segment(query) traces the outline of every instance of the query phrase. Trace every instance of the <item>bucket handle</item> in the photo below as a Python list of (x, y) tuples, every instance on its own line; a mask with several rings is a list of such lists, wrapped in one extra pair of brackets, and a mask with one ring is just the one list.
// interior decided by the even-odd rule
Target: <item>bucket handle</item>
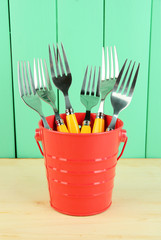
[(42, 154), (43, 157), (44, 155), (44, 154), (39, 142), (40, 141), (42, 141), (42, 134), (40, 129), (36, 129), (35, 132), (35, 136), (34, 136), (39, 149), (41, 154)]
[(120, 141), (123, 142), (124, 142), (124, 144), (120, 154), (117, 159), (117, 161), (120, 159), (125, 149), (127, 142), (128, 138), (126, 134), (126, 130), (122, 129), (121, 132), (121, 137)]
[(36, 140), (37, 144), (42, 155), (43, 157), (44, 155), (44, 154), (39, 142)]
[(125, 149), (127, 143), (128, 137), (126, 137), (122, 150), (120, 154), (117, 159), (117, 161), (120, 159)]

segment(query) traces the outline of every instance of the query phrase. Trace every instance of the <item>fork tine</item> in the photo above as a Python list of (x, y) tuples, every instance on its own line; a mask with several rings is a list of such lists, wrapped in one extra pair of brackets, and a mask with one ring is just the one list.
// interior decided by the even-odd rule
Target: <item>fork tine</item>
[(131, 71), (126, 85), (123, 93), (125, 96), (127, 93), (130, 82), (133, 71), (134, 70), (135, 62), (134, 63)]
[(38, 66), (38, 70), (39, 84), (41, 90), (43, 88), (41, 76), (40, 67), (40, 62), (38, 58), (37, 61)]
[(69, 66), (65, 52), (62, 42), (61, 44), (62, 50), (65, 64), (66, 70), (68, 75), (69, 74), (71, 73), (70, 70)]
[(26, 62), (24, 61), (25, 72), (26, 80), (27, 87), (29, 95), (31, 95), (31, 91), (29, 83), (27, 70), (26, 66)]
[(131, 60), (129, 64), (126, 72), (124, 78), (118, 91), (118, 93), (121, 93), (124, 86), (127, 75), (132, 61)]
[(42, 59), (40, 59), (41, 67), (41, 71), (43, 82), (43, 87), (46, 88), (47, 88), (45, 78), (44, 72)]
[(105, 80), (105, 58), (104, 47), (102, 47), (102, 80)]
[(116, 80), (119, 74), (119, 66), (117, 53), (116, 46), (114, 46), (114, 50), (115, 60), (115, 76)]
[(48, 70), (45, 58), (44, 60), (45, 72), (45, 73), (48, 86), (49, 90), (52, 90), (52, 87), (50, 79)]
[(81, 90), (81, 94), (84, 95), (85, 91), (86, 82), (87, 78), (88, 66), (87, 67), (85, 73), (83, 82)]
[(48, 45), (49, 49), (49, 58), (50, 64), (51, 74), (52, 78), (55, 78), (55, 70), (54, 69), (52, 56), (51, 52), (50, 45)]
[(112, 92), (115, 92), (117, 89), (120, 81), (125, 67), (127, 60), (128, 59), (126, 59), (119, 73), (119, 75), (116, 81), (113, 89)]
[(140, 66), (140, 63), (139, 63), (134, 77), (130, 90), (128, 96), (131, 97), (132, 97), (136, 83), (136, 81), (137, 79)]
[(36, 60), (34, 58), (34, 81), (35, 89), (39, 89), (37, 75), (36, 64)]
[(114, 77), (114, 70), (113, 57), (112, 46), (111, 49), (111, 79), (115, 78)]
[(24, 71), (23, 63), (21, 60), (21, 66), (22, 76), (23, 84), (24, 94), (26, 97), (27, 93), (27, 92), (25, 80)]
[(101, 71), (101, 67), (99, 67), (98, 80), (97, 85), (96, 96), (98, 96), (99, 98), (100, 94), (100, 79)]
[(91, 80), (92, 70), (92, 66), (91, 69), (89, 78), (88, 85), (86, 93), (88, 96), (90, 93), (90, 88)]
[(60, 76), (60, 73), (57, 59), (56, 52), (54, 44), (53, 45), (54, 55), (56, 68), (57, 76), (57, 77)]
[(65, 74), (64, 67), (63, 66), (61, 57), (58, 45), (57, 43), (58, 56), (59, 56), (60, 65), (62, 73), (63, 76)]
[(18, 60), (18, 83), (20, 96), (23, 97), (24, 95), (24, 94), (21, 81), (21, 74), (20, 67), (20, 63)]
[(96, 67), (95, 65), (94, 71), (93, 82), (92, 86), (92, 90), (91, 95), (94, 96), (94, 91), (95, 93), (94, 89), (95, 91), (95, 75), (96, 71)]
[(107, 46), (107, 68), (106, 75), (106, 79), (109, 80), (110, 71), (109, 70), (109, 51)]
[(35, 96), (36, 92), (33, 79), (30, 65), (29, 60), (28, 63), (28, 67), (29, 75), (31, 86), (32, 91)]

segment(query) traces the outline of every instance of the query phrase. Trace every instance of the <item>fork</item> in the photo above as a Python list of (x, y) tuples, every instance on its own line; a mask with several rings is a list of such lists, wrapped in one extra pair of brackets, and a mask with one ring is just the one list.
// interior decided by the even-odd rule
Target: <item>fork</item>
[[(114, 72), (114, 65), (112, 47), (110, 48), (111, 58), (111, 73), (110, 70), (109, 53), (108, 46), (107, 48), (107, 63), (106, 72), (105, 69), (105, 51), (103, 46), (102, 51), (102, 79), (100, 85), (101, 101), (99, 107), (99, 108), (94, 124), (92, 133), (104, 132), (105, 128), (104, 111), (104, 103), (107, 96), (110, 93), (114, 86), (119, 73), (119, 68), (117, 54), (116, 47), (114, 46), (115, 64), (115, 75)], [(105, 75), (105, 71), (106, 73), (106, 78)]]
[[(131, 82), (131, 80), (135, 64), (135, 61), (133, 64), (132, 69), (129, 75), (128, 80), (125, 87), (126, 76), (127, 77), (132, 61), (131, 60), (129, 64), (121, 84), (121, 79), (127, 60), (128, 59), (126, 59), (122, 68), (120, 72), (117, 80), (111, 94), (111, 103), (113, 107), (114, 113), (110, 124), (106, 130), (107, 131), (109, 131), (115, 129), (116, 122), (118, 117), (118, 114), (129, 105), (132, 99), (133, 94), (136, 82), (137, 79), (140, 66), (140, 63), (138, 64), (137, 69), (134, 76), (132, 83)], [(121, 86), (119, 88), (119, 84), (120, 82)], [(131, 83), (131, 87), (129, 87), (129, 86)]]
[(80, 99), (82, 103), (86, 108), (86, 113), (85, 118), (82, 125), (81, 132), (82, 133), (91, 133), (90, 118), (90, 113), (92, 108), (98, 104), (100, 96), (100, 66), (99, 69), (97, 85), (96, 94), (95, 91), (95, 82), (96, 66), (94, 69), (93, 81), (92, 86), (92, 91), (90, 92), (91, 79), (92, 71), (92, 67), (91, 67), (88, 84), (86, 92), (85, 92), (88, 69), (88, 65), (85, 72), (85, 74), (82, 86), (80, 95)]
[(53, 82), (58, 89), (61, 90), (64, 95), (66, 107), (66, 116), (67, 126), (70, 133), (78, 133), (80, 132), (78, 123), (69, 99), (68, 92), (70, 86), (72, 81), (72, 77), (67, 59), (62, 42), (61, 44), (64, 61), (65, 66), (66, 70), (66, 74), (65, 72), (61, 58), (61, 57), (58, 45), (57, 44), (57, 49), (60, 65), (61, 71), (61, 75), (60, 73), (57, 59), (56, 52), (54, 44), (53, 45), (54, 55), (56, 70), (56, 74), (54, 69), (52, 56), (50, 46), (49, 44), (49, 55), (51, 74)]
[[(37, 62), (38, 70), (39, 86), (38, 83), (37, 77), (36, 62), (34, 58), (34, 77), (35, 89), (39, 97), (46, 102), (52, 107), (55, 114), (56, 123), (57, 129), (57, 131), (62, 132), (68, 132), (68, 131), (64, 122), (61, 118), (55, 104), (56, 100), (56, 97), (51, 84), (49, 75), (46, 62), (44, 58), (45, 75), (44, 72), (43, 63), (42, 59), (39, 60), (38, 58)], [(47, 84), (46, 86), (46, 81), (47, 79)], [(41, 66), (40, 68), (40, 64), (41, 62)], [(42, 79), (41, 77), (42, 75)], [(46, 80), (45, 79), (46, 76)]]
[[(37, 112), (40, 116), (43, 122), (45, 128), (52, 130), (51, 129), (48, 124), (42, 110), (42, 105), (40, 100), (37, 94), (36, 93), (34, 86), (34, 84), (31, 69), (29, 61), (28, 64), (28, 72), (27, 70), (26, 62), (21, 62), (21, 69), (20, 66), (20, 62), (18, 62), (18, 83), (20, 96), (26, 105)], [(29, 72), (29, 77), (28, 79), (28, 74)], [(24, 72), (24, 68), (25, 70), (25, 75)], [(30, 78), (30, 82), (29, 84), (29, 80)], [(22, 79), (21, 77), (22, 74)], [(31, 84), (31, 89), (30, 87)], [(23, 81), (23, 85), (22, 83)]]

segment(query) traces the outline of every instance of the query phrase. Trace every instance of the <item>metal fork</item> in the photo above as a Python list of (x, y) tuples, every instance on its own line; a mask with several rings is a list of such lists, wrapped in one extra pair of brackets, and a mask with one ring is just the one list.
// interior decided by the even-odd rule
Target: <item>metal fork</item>
[[(121, 78), (126, 64), (127, 60), (126, 60), (120, 72), (117, 80), (111, 94), (111, 101), (113, 108), (114, 112), (113, 117), (110, 124), (106, 130), (107, 131), (115, 129), (115, 125), (118, 117), (118, 114), (129, 105), (132, 99), (133, 94), (136, 82), (137, 79), (140, 66), (140, 63), (138, 64), (137, 69), (134, 76), (132, 83), (131, 82), (131, 80), (135, 64), (135, 61), (133, 64), (132, 69), (128, 78), (126, 85), (125, 84), (126, 78), (128, 74), (132, 61), (131, 60), (129, 64), (127, 70), (121, 83)], [(121, 85), (119, 88), (119, 82)], [(129, 87), (129, 86), (131, 83), (131, 87)]]
[[(38, 58), (37, 62), (38, 70), (39, 86), (38, 83), (37, 77), (36, 62), (34, 58), (34, 77), (35, 89), (39, 97), (47, 103), (52, 107), (55, 114), (55, 118), (56, 122), (57, 130), (61, 132), (68, 132), (63, 120), (62, 120), (60, 116), (57, 108), (55, 104), (56, 100), (56, 96), (52, 88), (46, 62), (44, 58), (45, 75), (44, 72), (43, 63), (42, 59), (39, 60)], [(46, 83), (47, 80), (47, 85)], [(41, 64), (41, 68), (40, 66)]]
[[(111, 46), (110, 49), (111, 60), (110, 62), (109, 59), (109, 51), (107, 46), (107, 64), (105, 68), (105, 51), (103, 46), (102, 51), (102, 79), (100, 85), (101, 101), (100, 103), (98, 112), (94, 123), (93, 130), (92, 132), (94, 133), (99, 132), (103, 132), (105, 129), (104, 110), (104, 103), (107, 96), (110, 93), (114, 86), (119, 73), (119, 69), (117, 53), (115, 45), (114, 47), (115, 65), (115, 71), (114, 70), (113, 52)], [(111, 73), (110, 70), (110, 63), (111, 61)], [(115, 73), (114, 75), (114, 71)]]
[[(34, 84), (31, 69), (29, 61), (28, 64), (28, 70), (27, 72), (26, 62), (21, 62), (21, 68), (20, 66), (20, 62), (18, 62), (18, 80), (19, 92), (22, 99), (25, 103), (28, 106), (32, 109), (36, 111), (40, 116), (43, 122), (45, 128), (50, 129), (51, 129), (48, 124), (42, 110), (42, 105), (40, 100), (37, 94), (36, 93), (34, 86)], [(30, 78), (30, 84), (29, 82), (28, 78), (29, 80)], [(25, 70), (25, 75), (24, 72), (24, 68)], [(28, 76), (28, 72), (29, 74), (29, 79)], [(22, 74), (22, 79), (21, 77)], [(31, 84), (31, 89), (30, 87)], [(22, 83), (23, 81), (23, 85)]]
[(85, 74), (82, 86), (80, 95), (80, 99), (82, 103), (86, 108), (86, 113), (85, 118), (82, 125), (81, 132), (82, 133), (91, 133), (90, 121), (90, 117), (91, 109), (98, 104), (100, 96), (100, 66), (99, 69), (97, 85), (96, 94), (95, 91), (95, 84), (96, 66), (94, 69), (93, 80), (92, 87), (92, 91), (90, 91), (91, 79), (92, 71), (92, 67), (91, 67), (88, 84), (86, 92), (85, 92), (88, 69), (88, 65), (85, 72)]
[(57, 58), (56, 53), (56, 52), (54, 44), (53, 43), (54, 57), (56, 69), (56, 75), (55, 73), (52, 56), (50, 46), (49, 44), (49, 54), (50, 64), (51, 74), (53, 82), (58, 89), (61, 90), (64, 95), (66, 107), (66, 116), (67, 124), (69, 132), (74, 133), (78, 133), (80, 132), (78, 123), (69, 99), (68, 92), (70, 86), (72, 81), (72, 77), (67, 59), (62, 42), (61, 44), (64, 61), (65, 66), (66, 70), (66, 74), (65, 72), (62, 61), (58, 45), (57, 46), (57, 50), (60, 64), (61, 72), (60, 74)]

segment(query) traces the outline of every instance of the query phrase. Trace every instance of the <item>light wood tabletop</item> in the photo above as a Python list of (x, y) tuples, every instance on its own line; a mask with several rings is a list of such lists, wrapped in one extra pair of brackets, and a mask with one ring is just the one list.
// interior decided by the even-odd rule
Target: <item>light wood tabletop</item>
[(66, 215), (59, 213), (50, 207), (45, 168), (43, 159), (0, 159), (0, 240), (6, 240), (10, 239), (19, 240), (43, 240), (57, 239), (66, 240), (77, 240), (82, 239), (93, 240), (108, 239), (115, 240), (119, 239), (130, 240), (161, 240), (161, 159), (120, 159), (117, 165), (116, 170), (115, 184), (113, 194), (113, 201), (111, 207), (103, 213), (88, 217), (75, 217)]

